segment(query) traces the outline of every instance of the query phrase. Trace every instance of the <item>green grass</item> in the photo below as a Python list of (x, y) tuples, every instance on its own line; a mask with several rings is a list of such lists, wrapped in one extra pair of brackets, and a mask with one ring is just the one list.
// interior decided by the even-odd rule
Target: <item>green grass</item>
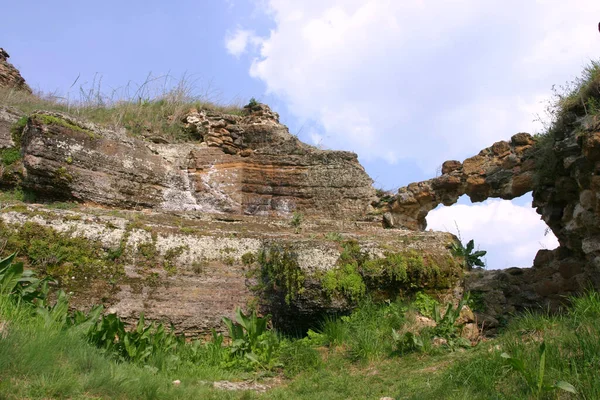
[[(366, 299), (352, 315), (325, 320), (320, 333), (311, 332), (303, 339), (280, 338), (279, 367), (248, 372), (222, 364), (222, 349), (215, 353), (210, 346), (183, 344), (174, 353), (158, 351), (142, 362), (126, 362), (89, 344), (78, 330), (44, 317), (43, 313), (32, 313), (31, 307), (0, 296), (0, 321), (4, 322), (0, 342), (0, 398), (15, 399), (69, 398), (78, 399), (102, 398), (171, 399), (195, 398), (214, 399), (374, 399), (387, 396), (397, 399), (538, 399), (529, 382), (506, 362), (503, 352), (522, 361), (525, 369), (536, 375), (540, 364), (539, 349), (542, 342), (546, 344), (544, 384), (550, 386), (560, 380), (571, 383), (578, 391), (577, 395), (559, 391), (546, 391), (539, 399), (600, 399), (600, 377), (597, 372), (600, 364), (600, 294), (591, 292), (574, 299), (568, 311), (558, 315), (528, 312), (514, 318), (498, 338), (480, 343), (471, 349), (452, 352), (442, 347), (425, 346), (419, 350), (403, 355), (396, 351), (390, 329), (410, 329), (414, 306), (400, 302), (377, 304)], [(269, 376), (279, 376), (281, 384), (265, 393), (218, 391), (205, 382), (220, 380), (260, 379)], [(183, 383), (179, 386), (171, 384), (176, 378)]]
[(116, 90), (112, 90), (110, 94), (104, 93), (99, 82), (95, 82), (89, 87), (80, 87), (78, 98), (72, 99), (52, 95), (36, 94), (36, 95), (8, 88), (0, 88), (0, 104), (11, 106), (28, 115), (37, 110), (63, 112), (111, 128), (124, 128), (133, 135), (159, 135), (176, 142), (194, 141), (199, 139), (198, 133), (185, 129), (182, 119), (191, 109), (213, 111), (231, 114), (243, 115), (243, 108), (238, 105), (219, 105), (206, 99), (211, 95), (197, 95), (198, 90), (193, 82), (184, 77), (173, 86), (170, 77), (150, 77), (135, 89), (129, 86)]

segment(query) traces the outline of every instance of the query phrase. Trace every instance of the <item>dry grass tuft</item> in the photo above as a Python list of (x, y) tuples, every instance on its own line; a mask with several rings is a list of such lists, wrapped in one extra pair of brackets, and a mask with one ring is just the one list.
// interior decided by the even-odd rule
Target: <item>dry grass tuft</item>
[[(43, 110), (64, 112), (110, 128), (124, 128), (130, 133), (136, 136), (160, 136), (172, 142), (192, 141), (197, 139), (190, 132), (186, 132), (182, 119), (191, 109), (204, 110), (228, 114), (243, 115), (243, 109), (239, 101), (228, 105), (219, 105), (218, 93), (210, 88), (201, 91), (197, 89), (196, 81), (186, 76), (176, 81), (168, 75), (156, 77), (149, 75), (141, 86), (131, 82), (125, 87), (111, 90), (108, 94), (102, 91), (102, 80), (97, 78), (89, 85), (84, 84), (79, 87), (76, 98), (70, 92), (65, 96), (37, 92), (33, 94), (9, 88), (0, 88), (0, 104), (14, 107), (27, 114), (37, 110)], [(72, 87), (78, 82), (77, 78)]]

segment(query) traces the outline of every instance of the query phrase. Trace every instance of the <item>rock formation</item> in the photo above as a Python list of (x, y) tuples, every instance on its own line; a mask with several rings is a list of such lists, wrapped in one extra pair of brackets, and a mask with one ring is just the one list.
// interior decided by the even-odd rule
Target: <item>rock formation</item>
[(18, 70), (10, 63), (6, 60), (10, 57), (4, 49), (0, 48), (0, 87), (14, 88), (25, 91), (31, 93), (31, 90)]
[(411, 184), (398, 190), (396, 196), (389, 201), (384, 210), (384, 222), (389, 227), (400, 227), (424, 230), (426, 226), (426, 215), (441, 203), (447, 206), (454, 204), (460, 196), (467, 194), (474, 203), (490, 198), (513, 199), (533, 190), (535, 162), (533, 155), (533, 138), (528, 133), (517, 133), (509, 142), (500, 141), (483, 150), (477, 155), (461, 162), (452, 160), (443, 163), (441, 176), (425, 181)]
[[(130, 136), (124, 131), (107, 130), (64, 114), (49, 112), (38, 112), (31, 114), (19, 140), (23, 157), (24, 177), (21, 185), (45, 196), (74, 200), (124, 208), (152, 208), (176, 211), (190, 210), (255, 215), (290, 215), (295, 211), (317, 215), (355, 217), (364, 214), (374, 195), (371, 180), (358, 162), (355, 153), (320, 150), (302, 143), (289, 133), (267, 106), (259, 105), (243, 116), (192, 111), (185, 120), (202, 133), (199, 143), (171, 144), (153, 143)], [(4, 107), (0, 115), (0, 143), (12, 144), (9, 126), (19, 117)]]
[[(424, 232), (427, 213), (440, 204), (453, 205), (465, 193), (475, 202), (494, 197), (511, 200), (533, 190), (534, 206), (561, 243), (559, 249), (539, 251), (532, 268), (473, 272), (465, 278), (465, 287), (482, 306), (478, 316), (489, 327), (498, 326), (502, 317), (525, 307), (545, 306), (558, 307), (567, 296), (589, 287), (600, 287), (600, 119), (588, 113), (584, 98), (600, 93), (600, 84), (578, 96), (556, 122), (556, 128), (544, 140), (521, 132), (461, 162), (452, 160), (443, 163), (441, 176), (399, 189), (397, 195), (377, 201), (372, 182), (352, 152), (320, 150), (301, 142), (279, 123), (279, 116), (265, 105), (254, 102), (232, 114), (206, 109), (190, 109), (178, 122), (192, 141), (174, 144), (156, 131), (145, 137), (120, 129), (109, 129), (60, 112), (37, 111), (29, 114), (0, 104), (0, 187), (25, 190), (43, 200), (75, 200), (81, 206), (68, 212), (39, 205), (0, 205), (0, 248), (19, 250), (28, 266), (58, 277), (62, 287), (72, 292), (74, 305), (80, 308), (101, 302), (131, 322), (143, 311), (150, 320), (168, 320), (188, 335), (200, 335), (219, 325), (222, 316), (231, 316), (236, 306), (255, 305), (274, 315), (276, 323), (304, 330), (324, 313), (345, 312), (355, 303), (354, 295), (370, 286), (375, 297), (385, 299), (422, 288), (450, 300), (462, 292), (462, 267), (447, 249), (456, 238), (446, 233)], [(31, 92), (18, 71), (6, 61), (9, 55), (0, 48), (0, 85)], [(52, 253), (55, 246), (65, 246), (78, 254), (76, 258)], [(357, 287), (336, 286), (351, 273)], [(294, 211), (305, 214), (305, 221), (296, 220), (292, 226)], [(43, 247), (43, 252), (27, 253), (32, 244)]]
[(424, 182), (413, 183), (400, 189), (380, 211), (384, 213), (384, 221), (387, 226), (425, 230), (427, 213), (440, 204), (453, 205), (461, 195), (466, 194), (475, 202), (491, 198), (513, 199), (531, 191), (534, 199), (532, 205), (558, 239), (560, 246), (554, 250), (539, 250), (532, 268), (474, 272), (467, 280), (466, 289), (479, 294), (488, 311), (485, 317), (490, 327), (498, 324), (497, 317), (510, 314), (521, 309), (541, 306), (556, 309), (569, 297), (587, 288), (600, 289), (600, 177), (600, 119), (583, 108), (578, 111), (566, 110), (550, 133), (536, 141), (528, 134), (520, 133), (513, 136), (509, 142), (498, 142), (463, 162), (449, 161), (443, 163), (441, 176)]

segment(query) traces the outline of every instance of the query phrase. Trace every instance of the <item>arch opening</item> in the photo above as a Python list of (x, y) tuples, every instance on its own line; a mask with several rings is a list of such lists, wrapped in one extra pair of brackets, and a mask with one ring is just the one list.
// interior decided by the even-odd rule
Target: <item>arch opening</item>
[(510, 200), (504, 200), (497, 198), (491, 198), (479, 203), (472, 203), (467, 195), (461, 196), (456, 204), (449, 206), (440, 205), (427, 214), (427, 229), (450, 232), (458, 236), (464, 244), (473, 238), (476, 248), (488, 251), (483, 260), (486, 265), (486, 269), (504, 269), (512, 267), (518, 267), (522, 268), (531, 267), (537, 252), (541, 249), (554, 250), (559, 244), (557, 238), (540, 217), (532, 206), (532, 196), (530, 191), (523, 196)]

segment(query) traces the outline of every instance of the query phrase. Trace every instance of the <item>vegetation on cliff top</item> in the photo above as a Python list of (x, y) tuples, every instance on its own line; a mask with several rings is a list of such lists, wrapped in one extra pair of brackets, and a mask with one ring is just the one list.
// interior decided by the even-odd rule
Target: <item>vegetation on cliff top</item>
[(100, 79), (88, 85), (80, 85), (78, 98), (63, 97), (53, 94), (33, 94), (9, 88), (0, 88), (0, 104), (14, 107), (26, 114), (39, 110), (62, 112), (113, 128), (123, 128), (135, 135), (160, 135), (171, 141), (187, 141), (196, 139), (184, 127), (182, 119), (191, 109), (216, 111), (231, 114), (243, 115), (243, 108), (239, 105), (220, 105), (210, 100), (218, 98), (217, 93), (209, 88), (198, 95), (199, 90), (194, 81), (185, 76), (174, 84), (171, 76), (154, 77), (149, 76), (144, 83), (138, 85), (130, 84), (123, 88), (112, 90), (108, 93), (103, 92)]
[(556, 169), (562, 167), (555, 153), (554, 148), (556, 141), (561, 140), (570, 135), (575, 130), (579, 129), (583, 117), (598, 116), (600, 112), (600, 61), (592, 61), (584, 69), (581, 76), (563, 86), (553, 88), (553, 98), (546, 108), (546, 113), (549, 120), (545, 124), (545, 131), (535, 136), (536, 148), (534, 155), (536, 162), (536, 185), (541, 186), (550, 183), (557, 174)]

